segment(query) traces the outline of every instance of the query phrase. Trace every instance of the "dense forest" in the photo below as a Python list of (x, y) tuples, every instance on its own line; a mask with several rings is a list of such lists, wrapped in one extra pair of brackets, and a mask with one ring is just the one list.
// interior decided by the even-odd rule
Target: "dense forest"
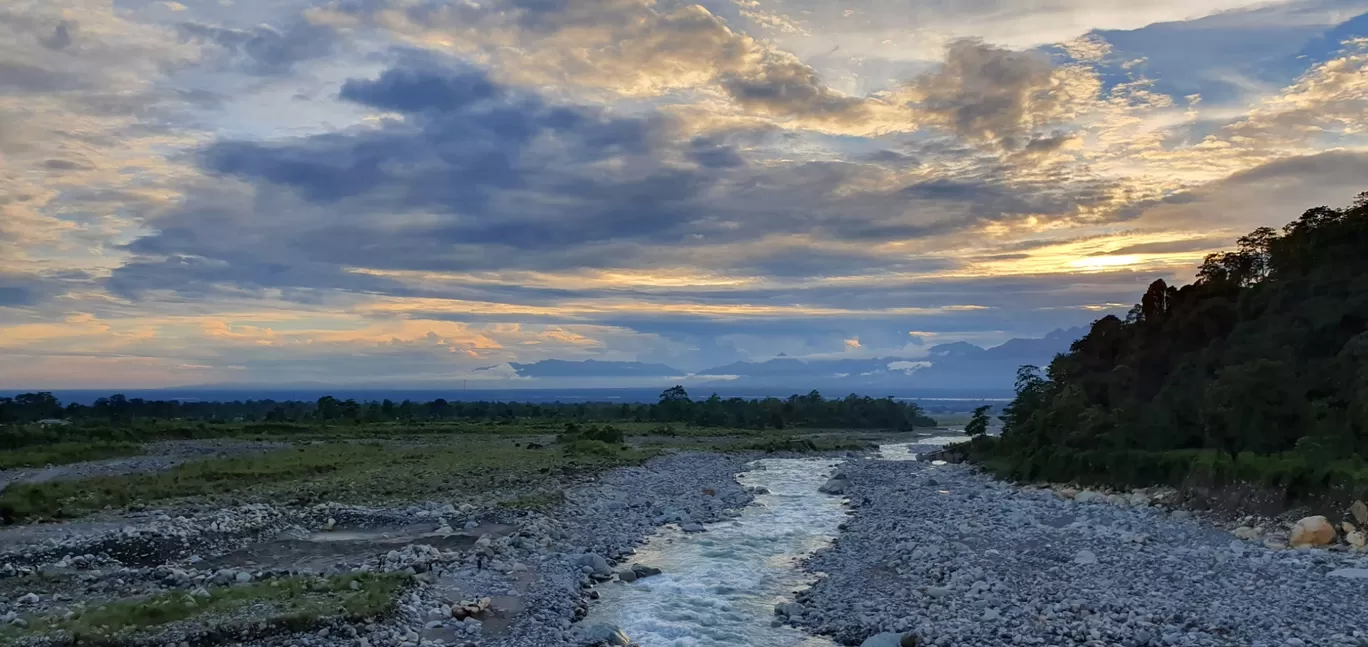
[(1368, 451), (1368, 196), (1365, 192), (1348, 208), (1314, 207), (1280, 230), (1262, 227), (1239, 239), (1237, 250), (1208, 255), (1192, 284), (1177, 288), (1156, 280), (1126, 317), (1105, 316), (1043, 371), (1027, 365), (1017, 375), (1016, 398), (1004, 411), (1001, 439), (980, 441), (1004, 470), (1023, 478), (1122, 480), (1136, 483), (1173, 480), (1189, 475), (1198, 462), (1209, 470), (1284, 481), (1302, 479), (1301, 488), (1357, 486)]
[[(262, 425), (343, 425), (369, 423), (421, 423), (444, 422), (488, 423), (537, 422), (631, 422), (676, 423), (700, 427), (725, 427), (749, 429), (824, 428), (908, 430), (937, 424), (916, 403), (853, 395), (829, 400), (816, 391), (787, 398), (745, 399), (712, 397), (695, 401), (681, 385), (665, 390), (657, 403), (571, 403), (466, 402), (438, 399), (428, 402), (400, 401), (359, 402), (326, 396), (312, 402), (259, 400), (227, 402), (152, 401), (115, 395), (95, 401), (92, 405), (65, 404), (47, 392), (23, 394), (12, 398), (0, 398), (0, 448), (32, 444), (43, 439), (80, 440), (90, 435), (84, 429), (117, 430), (168, 422), (199, 423), (258, 423)], [(113, 433), (110, 438), (135, 438), (137, 434)]]

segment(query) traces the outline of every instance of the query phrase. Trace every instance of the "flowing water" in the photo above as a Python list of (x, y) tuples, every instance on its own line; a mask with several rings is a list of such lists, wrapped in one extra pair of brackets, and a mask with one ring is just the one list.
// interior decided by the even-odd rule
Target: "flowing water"
[[(832, 459), (763, 459), (737, 477), (743, 485), (765, 487), (770, 493), (761, 495), (735, 519), (708, 525), (706, 533), (686, 534), (672, 528), (663, 530), (646, 542), (633, 561), (662, 569), (664, 573), (627, 584), (616, 582), (599, 587), (602, 600), (593, 606), (584, 624), (609, 624), (620, 628), (640, 647), (833, 647), (831, 640), (775, 623), (774, 605), (792, 600), (793, 593), (808, 586), (814, 578), (797, 567), (798, 559), (830, 543), (845, 513), (841, 498), (817, 492), (841, 461)], [(917, 448), (965, 440), (963, 436), (944, 436), (879, 447), (881, 460), (917, 460)]]
[(840, 498), (817, 492), (840, 461), (825, 459), (763, 459), (752, 464), (752, 469), (737, 476), (742, 485), (766, 487), (771, 493), (761, 495), (735, 519), (707, 525), (708, 532), (687, 535), (669, 528), (654, 537), (639, 551), (634, 561), (663, 569), (664, 573), (629, 584), (615, 583), (598, 587), (603, 599), (592, 607), (585, 624), (600, 623), (616, 625), (641, 647), (700, 647), (743, 645), (753, 647), (829, 647), (835, 643), (786, 626), (772, 626), (774, 604), (792, 600), (792, 592), (806, 587), (813, 578), (796, 567), (796, 560), (830, 542), (845, 514)]

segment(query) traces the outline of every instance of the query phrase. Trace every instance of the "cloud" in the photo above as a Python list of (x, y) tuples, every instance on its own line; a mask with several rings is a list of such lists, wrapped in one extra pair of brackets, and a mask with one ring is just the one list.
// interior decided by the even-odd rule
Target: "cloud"
[(182, 22), (176, 27), (185, 39), (218, 46), (225, 60), (218, 62), (219, 66), (236, 66), (253, 74), (278, 75), (290, 73), (297, 63), (324, 57), (334, 52), (339, 41), (338, 35), (328, 26), (314, 24), (306, 20), (294, 20), (283, 31), (269, 25), (260, 25), (247, 29), (238, 29), (194, 22)]

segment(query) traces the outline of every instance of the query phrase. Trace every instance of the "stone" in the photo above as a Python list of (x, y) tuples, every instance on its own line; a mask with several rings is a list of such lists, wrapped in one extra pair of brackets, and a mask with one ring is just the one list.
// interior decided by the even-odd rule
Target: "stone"
[(1066, 500), (1071, 500), (1075, 499), (1079, 492), (1076, 488), (1068, 487), (1063, 487), (1054, 490), (1055, 494), (1060, 498)]
[(1089, 490), (1086, 490), (1079, 492), (1074, 496), (1074, 500), (1080, 503), (1090, 503), (1103, 501), (1107, 498), (1101, 493)]
[(26, 604), (30, 605), (39, 603), (40, 597), (36, 594), (31, 592), (17, 599), (19, 604)]
[(631, 641), (620, 628), (604, 624), (597, 624), (579, 628), (579, 636), (586, 643), (592, 645), (625, 646), (630, 645)]
[(681, 525), (681, 531), (688, 533), (697, 533), (706, 532), (706, 528), (701, 524), (694, 522)]
[(906, 645), (916, 646), (916, 638), (912, 637), (912, 642), (908, 643), (903, 641), (911, 635), (906, 635), (890, 632), (885, 632), (871, 636), (860, 643), (860, 647), (903, 647)]
[(1368, 535), (1363, 531), (1356, 531), (1347, 534), (1345, 539), (1349, 545), (1356, 549), (1363, 550), (1368, 544)]
[(1350, 511), (1356, 522), (1360, 525), (1368, 526), (1368, 504), (1365, 504), (1362, 500), (1357, 500), (1350, 506)]
[(324, 525), (323, 530), (327, 531), (331, 531), (336, 527), (336, 522), (334, 518), (328, 518)]
[(819, 488), (819, 492), (827, 494), (839, 495), (844, 494), (850, 482), (843, 478), (832, 478)]
[(1341, 528), (1343, 532), (1347, 534), (1352, 533), (1357, 531), (1357, 527), (1352, 523), (1346, 521), (1341, 523)]
[(578, 564), (583, 567), (589, 567), (592, 573), (600, 575), (612, 575), (612, 570), (605, 558), (599, 555), (590, 553), (579, 556)]
[(618, 577), (620, 581), (627, 583), (631, 583), (637, 580), (637, 573), (630, 569), (619, 572)]
[(653, 575), (660, 575), (661, 570), (653, 566), (644, 566), (640, 564), (632, 564), (632, 573), (636, 575), (636, 579), (640, 579), (644, 577), (649, 577)]
[(1309, 516), (1298, 521), (1292, 531), (1289, 543), (1292, 547), (1315, 547), (1328, 545), (1334, 542), (1336, 535), (1335, 529), (1324, 516)]
[(1091, 551), (1085, 549), (1077, 552), (1074, 557), (1073, 562), (1079, 565), (1095, 565), (1099, 563), (1099, 561), (1095, 554)]
[(1257, 529), (1247, 526), (1240, 526), (1233, 531), (1232, 534), (1239, 539), (1246, 540), (1251, 540), (1255, 539), (1259, 536), (1259, 532)]
[(242, 584), (248, 583), (252, 581), (253, 577), (251, 573), (245, 571), (241, 571), (236, 574), (234, 578), (237, 583)]
[(1368, 568), (1342, 568), (1330, 572), (1328, 576), (1333, 577), (1337, 577), (1353, 579), (1363, 579), (1368, 580)]
[(1171, 519), (1180, 520), (1190, 519), (1192, 517), (1192, 513), (1190, 511), (1181, 509), (1177, 509), (1172, 511), (1169, 515)]
[(1138, 507), (1148, 507), (1151, 502), (1149, 496), (1141, 492), (1134, 492), (1129, 497), (1129, 502), (1131, 506)]
[(803, 610), (802, 606), (794, 602), (778, 603), (774, 609), (774, 615), (793, 618), (802, 614)]
[(1111, 505), (1124, 507), (1129, 505), (1129, 500), (1125, 497), (1118, 494), (1111, 494), (1106, 497), (1106, 502)]

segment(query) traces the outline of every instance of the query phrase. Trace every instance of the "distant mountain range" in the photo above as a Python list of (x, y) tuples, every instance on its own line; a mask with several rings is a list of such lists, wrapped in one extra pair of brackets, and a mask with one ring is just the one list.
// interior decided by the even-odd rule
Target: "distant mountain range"
[(520, 378), (689, 378), (686, 383), (704, 387), (771, 389), (777, 387), (838, 392), (864, 392), (873, 389), (916, 389), (921, 388), (983, 390), (1011, 389), (1018, 366), (1026, 364), (1045, 366), (1056, 354), (1066, 351), (1074, 340), (1086, 333), (1086, 328), (1055, 330), (1042, 338), (1012, 339), (998, 346), (985, 348), (962, 341), (930, 347), (924, 355), (908, 357), (802, 359), (783, 356), (760, 362), (738, 362), (691, 372), (666, 365), (635, 362), (546, 360), (529, 364), (509, 363)]
[(519, 377), (538, 378), (583, 377), (603, 378), (610, 377), (670, 377), (687, 375), (689, 373), (661, 364), (653, 364), (637, 362), (605, 361), (592, 360), (574, 361), (552, 359), (526, 364), (509, 362), (509, 366), (515, 370)]

